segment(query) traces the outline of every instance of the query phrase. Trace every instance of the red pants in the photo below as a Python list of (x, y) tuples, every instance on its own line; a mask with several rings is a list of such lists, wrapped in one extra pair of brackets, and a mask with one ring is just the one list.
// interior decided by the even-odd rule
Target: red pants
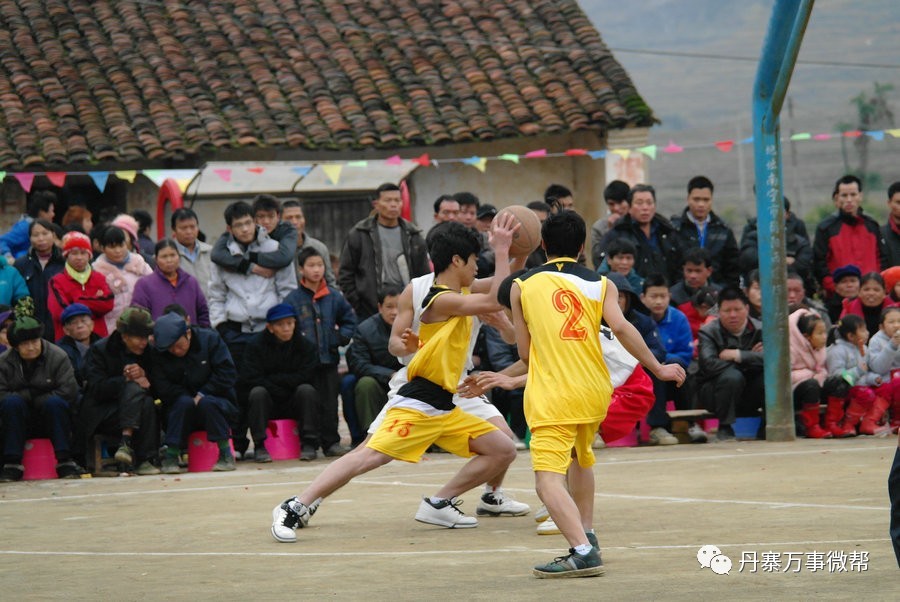
[(655, 401), (652, 380), (639, 364), (628, 379), (620, 386), (614, 389), (606, 417), (600, 426), (599, 433), (605, 442), (615, 441), (629, 434), (635, 427), (636, 423), (646, 416)]

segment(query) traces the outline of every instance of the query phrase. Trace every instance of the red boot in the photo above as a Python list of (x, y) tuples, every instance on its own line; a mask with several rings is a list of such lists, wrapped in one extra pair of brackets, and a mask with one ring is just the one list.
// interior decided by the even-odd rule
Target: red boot
[(874, 435), (876, 431), (879, 427), (883, 417), (890, 404), (887, 399), (880, 396), (876, 396), (871, 406), (864, 416), (859, 427), (859, 434), (870, 435)]
[(832, 438), (832, 433), (828, 430), (822, 428), (819, 423), (819, 403), (811, 403), (804, 405), (799, 413), (797, 414), (805, 428), (806, 432), (806, 438), (812, 438), (816, 439), (825, 438)]
[(835, 437), (849, 436), (843, 434), (844, 432), (840, 424), (844, 416), (844, 409), (845, 399), (836, 397), (828, 397), (826, 411), (824, 421), (825, 429), (829, 431)]
[(862, 418), (871, 408), (875, 400), (875, 396), (873, 391), (867, 387), (852, 387), (849, 396), (850, 402), (845, 410), (844, 417), (841, 423), (841, 433), (836, 437), (852, 437), (857, 435), (856, 427)]
[(897, 433), (900, 428), (900, 396), (896, 396), (896, 397), (892, 402), (890, 408), (890, 427), (892, 433)]

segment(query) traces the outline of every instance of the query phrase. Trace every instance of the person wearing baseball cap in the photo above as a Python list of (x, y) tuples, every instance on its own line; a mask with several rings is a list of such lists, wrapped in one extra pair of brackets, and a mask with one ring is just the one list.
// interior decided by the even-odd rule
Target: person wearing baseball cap
[(66, 234), (63, 238), (63, 252), (66, 262), (64, 270), (52, 278), (48, 285), (48, 308), (54, 324), (54, 341), (62, 338), (65, 334), (62, 322), (62, 312), (68, 306), (74, 303), (80, 303), (90, 309), (94, 319), (94, 332), (102, 338), (108, 336), (108, 329), (102, 318), (114, 308), (114, 296), (109, 287), (106, 278), (102, 273), (92, 270), (90, 263), (92, 252), (90, 239), (84, 234), (74, 231)]
[(85, 305), (78, 303), (73, 303), (64, 309), (61, 316), (65, 335), (55, 343), (66, 352), (72, 364), (79, 387), (83, 388), (85, 380), (85, 364), (90, 346), (101, 339), (93, 330), (94, 326), (94, 320), (91, 310)]
[(842, 313), (845, 299), (850, 300), (854, 299), (858, 296), (861, 283), (862, 273), (859, 267), (853, 264), (849, 264), (838, 267), (834, 270), (831, 275), (834, 290), (833, 294), (826, 296), (826, 306), (832, 323), (837, 323)]
[(480, 233), (486, 233), (490, 231), (490, 227), (493, 219), (497, 214), (497, 210), (495, 206), (490, 204), (482, 204), (477, 210), (476, 216), (477, 220), (475, 226)]
[(269, 308), (266, 315), (266, 328), (249, 340), (243, 359), (241, 371), (241, 381), (248, 392), (248, 420), (254, 445), (254, 458), (257, 463), (271, 462), (271, 457), (264, 444), (267, 436), (266, 428), (269, 420), (280, 418), (295, 419), (300, 427), (301, 441), (318, 441), (317, 414), (320, 403), (320, 396), (312, 385), (314, 372), (319, 364), (317, 346), (305, 338), (297, 327), (297, 311), (291, 304), (281, 303)]
[(24, 474), (22, 463), (25, 441), (41, 432), (49, 432), (57, 462), (57, 475), (61, 478), (79, 478), (85, 471), (72, 458), (72, 443), (70, 435), (72, 431), (71, 408), (76, 399), (78, 388), (68, 357), (59, 347), (42, 339), (43, 325), (32, 316), (17, 317), (8, 330), (9, 349), (0, 355), (0, 389), (5, 393), (0, 402), (0, 438), (3, 442), (3, 464), (0, 470), (0, 481), (18, 481)]
[(154, 323), (148, 309), (136, 306), (128, 306), (117, 319), (116, 330), (108, 337), (91, 346), (88, 355), (86, 374), (85, 394), (80, 416), (82, 431), (88, 443), (96, 433), (120, 437), (120, 443), (115, 455), (120, 471), (133, 472), (139, 475), (153, 475), (161, 473), (155, 464), (157, 458), (159, 427), (154, 397), (150, 392), (149, 376), (151, 360), (148, 350), (149, 338), (153, 331)]
[(230, 424), (238, 419), (235, 390), (237, 374), (233, 360), (222, 338), (215, 330), (188, 324), (183, 316), (171, 311), (157, 319), (153, 329), (154, 345), (158, 352), (155, 356), (150, 377), (162, 403), (167, 422), (164, 443), (167, 448), (161, 467), (164, 474), (175, 474), (183, 472), (178, 463), (183, 443), (192, 430), (206, 430), (208, 441), (216, 443), (219, 449), (219, 456), (213, 471), (235, 471), (235, 459), (231, 451), (231, 440)]

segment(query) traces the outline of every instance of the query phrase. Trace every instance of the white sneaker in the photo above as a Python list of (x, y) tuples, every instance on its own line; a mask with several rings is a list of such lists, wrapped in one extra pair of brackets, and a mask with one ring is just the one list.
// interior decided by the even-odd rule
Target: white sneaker
[(596, 434), (591, 446), (593, 450), (594, 449), (603, 449), (607, 446), (605, 442), (599, 433)]
[(534, 516), (535, 522), (540, 523), (546, 521), (550, 516), (548, 511), (545, 505), (542, 505), (536, 512)]
[(688, 430), (688, 434), (692, 443), (705, 443), (708, 441), (708, 437), (705, 431), (696, 423), (692, 423)]
[(662, 427), (657, 427), (650, 430), (649, 441), (649, 445), (676, 445), (679, 443), (678, 439), (664, 428)]
[(278, 541), (284, 543), (292, 543), (296, 541), (295, 529), (306, 527), (310, 518), (315, 512), (322, 499), (318, 499), (308, 507), (299, 501), (295, 496), (286, 500), (274, 508), (272, 512), (273, 520), (271, 531), (274, 538)]
[(530, 507), (526, 504), (517, 501), (504, 495), (503, 491), (496, 491), (493, 493), (487, 493), (483, 494), (476, 508), (476, 514), (479, 516), (521, 516), (526, 514), (530, 511)]
[(423, 497), (415, 517), (417, 521), (449, 528), (473, 528), (478, 526), (478, 522), (476, 518), (464, 514), (458, 507), (463, 502), (455, 498), (442, 500), (436, 505), (432, 503), (428, 497)]
[(538, 535), (551, 535), (560, 534), (561, 532), (555, 523), (552, 518), (548, 517), (547, 519), (537, 525), (536, 531)]

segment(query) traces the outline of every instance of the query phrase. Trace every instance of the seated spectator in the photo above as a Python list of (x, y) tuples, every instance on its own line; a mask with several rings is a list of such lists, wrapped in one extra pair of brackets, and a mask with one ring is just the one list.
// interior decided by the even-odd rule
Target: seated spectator
[[(808, 291), (812, 292), (816, 290), (815, 279), (812, 272), (813, 260), (812, 246), (804, 223), (790, 211), (790, 203), (786, 196), (784, 200), (785, 212), (785, 233), (786, 261), (788, 268), (792, 269), (802, 276), (805, 285)], [(758, 231), (757, 218), (749, 218), (743, 230), (740, 243), (740, 251), (738, 265), (741, 274), (747, 275), (750, 271), (759, 269), (758, 252)]]
[(834, 285), (834, 291), (826, 296), (825, 304), (832, 323), (836, 324), (844, 310), (845, 300), (851, 300), (856, 299), (859, 294), (861, 276), (862, 275), (858, 267), (854, 265), (847, 265), (839, 268), (834, 271), (832, 275), (832, 281)]
[(636, 248), (629, 240), (623, 239), (612, 240), (606, 250), (606, 263), (601, 263), (601, 267), (597, 271), (604, 276), (611, 272), (615, 272), (625, 276), (633, 290), (642, 290), (643, 286), (643, 278), (635, 272), (633, 268), (635, 260)]
[(7, 338), (8, 329), (13, 323), (15, 319), (14, 313), (7, 305), (0, 305), (0, 353), (7, 350), (9, 347), (8, 336)]
[(859, 294), (857, 298), (844, 300), (841, 318), (849, 314), (853, 314), (862, 317), (865, 321), (870, 337), (874, 336), (880, 328), (881, 318), (883, 310), (894, 305), (886, 293), (884, 282), (880, 274), (876, 272), (870, 272), (861, 277), (860, 283)]
[(710, 280), (713, 271), (713, 267), (709, 252), (702, 248), (692, 248), (685, 254), (682, 269), (682, 278), (670, 288), (671, 302), (675, 307), (679, 307), (689, 302), (698, 289), (705, 287), (710, 287), (717, 291), (721, 288)]
[(151, 230), (153, 223), (153, 219), (149, 212), (141, 209), (138, 209), (131, 212), (131, 216), (137, 221), (137, 246), (144, 252), (149, 253), (155, 246), (155, 241), (151, 234)]
[(620, 218), (626, 215), (629, 210), (628, 196), (630, 188), (627, 183), (620, 180), (614, 180), (605, 187), (603, 194), (607, 209), (607, 215), (598, 219), (591, 227), (591, 257), (593, 266), (598, 270), (603, 259), (604, 251), (602, 244), (603, 238)]
[(885, 282), (885, 287), (889, 297), (895, 304), (900, 304), (900, 264), (883, 271), (881, 274)]
[(225, 271), (245, 275), (254, 274), (272, 279), (280, 270), (292, 265), (297, 249), (297, 232), (292, 223), (281, 220), (282, 210), (279, 200), (272, 195), (262, 194), (255, 196), (251, 210), (251, 215), (256, 226), (263, 228), (267, 239), (274, 241), (278, 245), (266, 245), (266, 248), (252, 249), (243, 254), (236, 254), (231, 246), (232, 238), (226, 235), (221, 236), (216, 242), (211, 253), (212, 262)]
[(314, 385), (319, 394), (319, 410), (317, 414), (317, 436), (306, 436), (302, 442), (301, 460), (310, 461), (317, 458), (317, 449), (321, 448), (326, 458), (344, 455), (348, 450), (341, 445), (338, 430), (338, 391), (339, 385), (338, 364), (340, 359), (338, 347), (349, 343), (357, 323), (353, 309), (340, 292), (327, 286), (324, 280), (324, 260), (314, 248), (302, 250), (297, 259), (301, 275), (300, 286), (288, 295), (284, 302), (293, 306), (299, 317), (298, 328), (306, 339), (316, 345), (320, 366), (315, 375)]
[(126, 243), (128, 235), (124, 230), (114, 226), (110, 226), (104, 230), (101, 241), (103, 252), (93, 263), (93, 269), (104, 275), (109, 288), (114, 295), (114, 308), (104, 316), (108, 333), (114, 331), (116, 326), (117, 320), (126, 307), (130, 306), (135, 285), (139, 279), (153, 273), (153, 269), (147, 263), (140, 254), (130, 251)]
[(361, 322), (358, 326), (346, 354), (349, 370), (356, 378), (354, 394), (359, 429), (364, 433), (386, 403), (390, 380), (396, 371), (401, 368), (400, 361), (387, 350), (393, 323), (398, 314), (399, 298), (402, 290), (394, 286), (388, 286), (378, 293), (378, 312)]
[(740, 289), (728, 287), (719, 293), (718, 302), (719, 309), (718, 318), (702, 327), (699, 334), (699, 400), (706, 409), (715, 414), (719, 421), (718, 441), (734, 440), (733, 423), (738, 416), (759, 416), (764, 398), (762, 329), (760, 323), (749, 315), (749, 301)]
[(150, 380), (162, 403), (162, 409), (165, 420), (165, 438), (166, 452), (161, 466), (163, 474), (177, 474), (184, 471), (178, 464), (184, 443), (192, 430), (206, 430), (208, 441), (218, 444), (219, 457), (213, 468), (214, 471), (235, 471), (235, 460), (230, 447), (229, 421), (237, 421), (235, 386), (237, 375), (234, 363), (222, 338), (213, 330), (188, 324), (182, 316), (172, 312), (159, 317), (154, 327), (154, 344), (157, 351), (152, 362)]
[(25, 255), (28, 250), (30, 242), (29, 237), (29, 227), (34, 220), (41, 219), (52, 223), (55, 215), (56, 194), (48, 189), (32, 192), (26, 203), (26, 213), (4, 234), (0, 238), (0, 254), (5, 255), (8, 263), (12, 264), (14, 260)]
[(92, 345), (88, 354), (85, 395), (79, 418), (82, 433), (85, 437), (86, 449), (91, 449), (90, 443), (96, 432), (121, 437), (115, 458), (123, 471), (144, 475), (153, 475), (161, 473), (155, 464), (159, 447), (159, 422), (149, 379), (151, 364), (150, 354), (147, 348), (154, 324), (150, 313), (142, 307), (126, 307), (118, 319), (115, 331), (108, 337)]
[(64, 308), (73, 303), (81, 303), (91, 310), (94, 321), (94, 332), (102, 338), (109, 334), (104, 317), (114, 308), (114, 297), (107, 283), (106, 277), (100, 272), (93, 270), (89, 262), (92, 250), (90, 240), (86, 235), (76, 232), (69, 232), (63, 238), (63, 255), (67, 262), (64, 270), (50, 279), (48, 297), (48, 310), (53, 320), (54, 328), (54, 340), (60, 339), (65, 333), (62, 327), (61, 315)]
[(72, 430), (71, 413), (77, 394), (77, 386), (71, 365), (65, 353), (55, 345), (42, 339), (43, 325), (32, 317), (18, 317), (8, 332), (10, 348), (0, 355), (0, 439), (3, 443), (3, 465), (0, 471), (0, 482), (19, 481), (24, 475), (22, 460), (26, 439), (34, 437), (50, 437), (57, 462), (56, 469), (59, 478), (79, 478), (85, 470), (72, 459), (71, 434)]
[(80, 303), (73, 303), (63, 310), (61, 318), (65, 335), (55, 343), (65, 351), (72, 365), (75, 378), (80, 390), (83, 391), (85, 385), (87, 356), (91, 345), (102, 339), (93, 331), (94, 321), (90, 308)]
[[(656, 323), (647, 313), (647, 309), (632, 288), (626, 278), (617, 272), (607, 275), (611, 282), (617, 286), (619, 296), (618, 302), (626, 319), (636, 328), (658, 361), (664, 363), (667, 353), (660, 338)], [(651, 429), (649, 439), (649, 445), (675, 445), (679, 441), (668, 431), (669, 420), (666, 408), (666, 386), (654, 376), (652, 376), (656, 400), (647, 417), (647, 423)]]
[(881, 234), (885, 242), (886, 258), (886, 262), (887, 266), (900, 266), (900, 181), (896, 181), (889, 186), (887, 192), (887, 204), (889, 213), (887, 223), (881, 227)]
[[(524, 385), (509, 390), (497, 387), (491, 390), (491, 401), (508, 423), (517, 439), (516, 444), (517, 449), (525, 449), (524, 439), (526, 438), (527, 426), (524, 416)], [(515, 342), (509, 343), (505, 341), (501, 332), (497, 328), (483, 323), (480, 330), (484, 336), (485, 350), (485, 365), (489, 367), (490, 371), (499, 372), (506, 369), (520, 360)]]
[(700, 329), (706, 324), (714, 320), (717, 309), (718, 291), (711, 287), (700, 287), (696, 292), (689, 302), (682, 304), (676, 308), (684, 314), (688, 321), (693, 339), (694, 353), (694, 358), (698, 357), (698, 341)]
[(53, 321), (48, 309), (48, 292), (50, 279), (65, 269), (65, 260), (60, 249), (54, 242), (55, 233), (53, 224), (43, 219), (36, 219), (30, 223), (29, 229), (30, 249), (27, 254), (16, 260), (15, 266), (24, 279), (34, 303), (34, 317), (44, 324), (44, 338), (48, 340), (55, 340)]
[[(528, 269), (542, 265), (547, 262), (546, 251), (539, 245), (527, 258), (525, 267)], [(542, 201), (534, 201), (527, 204), (527, 208), (531, 209), (539, 219), (542, 225), (549, 215), (552, 207)], [(599, 263), (595, 264), (599, 268)]]
[(829, 376), (826, 380), (825, 393), (827, 397), (827, 405), (825, 419), (825, 427), (832, 432), (833, 436), (838, 438), (853, 437), (857, 435), (856, 427), (862, 418), (873, 406), (875, 395), (871, 387), (881, 384), (879, 375), (870, 371), (866, 362), (867, 349), (866, 344), (869, 337), (865, 322), (861, 317), (851, 314), (842, 318), (837, 325), (835, 342), (826, 349), (826, 364)]
[(823, 389), (828, 372), (826, 366), (826, 347), (827, 332), (824, 321), (816, 312), (800, 308), (789, 315), (789, 327), (791, 370), (791, 383), (794, 409), (796, 413), (798, 432), (807, 438), (832, 438), (832, 433), (820, 426), (820, 404), (824, 398)]
[(760, 275), (758, 270), (752, 270), (746, 277), (744, 282), (743, 291), (749, 303), (749, 307), (750, 317), (761, 322), (762, 316), (762, 294), (760, 280)]
[(240, 377), (249, 393), (249, 404), (248, 413), (250, 430), (254, 445), (254, 458), (257, 463), (272, 462), (271, 457), (265, 446), (267, 424), (271, 419), (288, 418), (296, 420), (300, 429), (300, 440), (304, 441), (317, 435), (317, 411), (319, 407), (318, 394), (311, 384), (319, 360), (315, 345), (304, 338), (297, 326), (297, 314), (295, 309), (286, 302), (270, 307), (266, 316), (266, 329), (255, 335), (247, 345)]
[(886, 410), (890, 409), (892, 432), (900, 425), (900, 377), (895, 377), (896, 371), (900, 369), (900, 307), (894, 306), (883, 309), (880, 329), (869, 341), (866, 360), (869, 369), (879, 377), (880, 383), (875, 390), (876, 396), (872, 407), (863, 418), (859, 430), (861, 434), (874, 435), (878, 429)]
[(210, 327), (208, 304), (200, 284), (195, 278), (180, 267), (180, 256), (175, 242), (169, 239), (163, 239), (156, 244), (154, 251), (156, 267), (153, 273), (142, 277), (135, 285), (131, 304), (147, 308), (155, 320), (165, 313), (164, 309), (173, 302), (183, 307), (190, 319), (190, 323), (205, 327)]
[(806, 296), (804, 280), (801, 275), (796, 272), (792, 269), (787, 269), (786, 286), (788, 310), (791, 313), (799, 309), (807, 309), (813, 311), (823, 319), (826, 332), (830, 330), (832, 326), (828, 311), (824, 305), (816, 299), (811, 298)]

